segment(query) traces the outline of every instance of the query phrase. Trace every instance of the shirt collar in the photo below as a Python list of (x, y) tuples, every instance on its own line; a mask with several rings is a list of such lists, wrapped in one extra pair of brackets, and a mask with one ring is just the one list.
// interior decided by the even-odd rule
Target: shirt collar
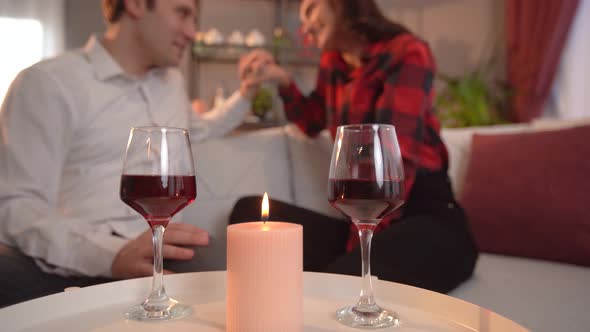
[(330, 51), (329, 54), (330, 54), (332, 63), (331, 64), (334, 68), (340, 71), (345, 74), (347, 80), (357, 77), (366, 69), (365, 66), (370, 63), (383, 52), (387, 41), (379, 41), (377, 42), (369, 43), (362, 48), (361, 53), (361, 61), (363, 65), (357, 68), (353, 68), (349, 66), (338, 51)]
[(97, 37), (92, 35), (84, 47), (84, 51), (92, 66), (98, 79), (103, 81), (116, 76), (125, 74), (123, 70), (120, 66), (100, 42)]

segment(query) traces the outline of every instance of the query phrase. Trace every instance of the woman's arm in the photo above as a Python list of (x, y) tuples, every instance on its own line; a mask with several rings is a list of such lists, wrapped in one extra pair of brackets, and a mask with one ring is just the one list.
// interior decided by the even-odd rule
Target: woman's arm
[(331, 59), (329, 54), (323, 54), (321, 60), (315, 90), (307, 96), (303, 95), (292, 79), (288, 72), (276, 63), (270, 53), (262, 50), (256, 50), (242, 58), (240, 62), (240, 75), (243, 80), (247, 81), (247, 85), (253, 85), (265, 82), (272, 82), (278, 85), (280, 95), (283, 100), (286, 116), (290, 121), (294, 123), (304, 132), (308, 135), (313, 137), (320, 133), (327, 125), (327, 118), (325, 105), (326, 91), (326, 86), (330, 76)]
[(445, 167), (446, 159), (446, 150), (439, 136), (440, 125), (433, 113), (433, 83), (435, 70), (435, 63), (427, 45), (411, 36), (407, 36), (410, 40), (404, 44), (399, 61), (392, 61), (391, 67), (387, 69), (383, 92), (376, 104), (376, 123), (392, 123), (395, 127), (404, 163), (405, 183), (405, 189), (406, 200), (410, 193), (415, 181), (416, 173), (420, 170), (436, 171)]
[(325, 84), (320, 73), (318, 76), (316, 87), (309, 96), (304, 96), (294, 82), (291, 81), (287, 86), (280, 87), (279, 91), (284, 104), (286, 116), (290, 121), (294, 123), (305, 133), (309, 136), (314, 137), (318, 135), (327, 125), (327, 116), (325, 108)]

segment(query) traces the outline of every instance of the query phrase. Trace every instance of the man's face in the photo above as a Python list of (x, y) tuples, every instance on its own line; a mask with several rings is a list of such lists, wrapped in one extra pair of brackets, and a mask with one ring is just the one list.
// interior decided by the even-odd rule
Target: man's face
[(334, 48), (333, 42), (333, 38), (335, 27), (335, 15), (327, 0), (303, 0), (300, 7), (300, 19), (302, 23), (302, 30), (314, 45), (319, 48), (328, 50)]
[(152, 65), (162, 67), (179, 65), (187, 46), (191, 45), (195, 33), (196, 7), (195, 0), (156, 0), (154, 8), (150, 10), (146, 10), (143, 15), (138, 21), (138, 35), (146, 53), (145, 56)]

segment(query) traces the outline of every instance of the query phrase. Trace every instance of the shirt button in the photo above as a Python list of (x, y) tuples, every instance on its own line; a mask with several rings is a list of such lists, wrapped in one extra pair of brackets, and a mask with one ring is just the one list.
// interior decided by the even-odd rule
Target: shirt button
[(454, 203), (448, 203), (448, 206), (447, 204), (448, 209), (453, 209), (455, 207)]

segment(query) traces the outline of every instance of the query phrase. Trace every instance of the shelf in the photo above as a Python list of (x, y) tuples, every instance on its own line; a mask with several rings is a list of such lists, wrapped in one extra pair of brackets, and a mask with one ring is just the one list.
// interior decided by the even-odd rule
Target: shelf
[[(265, 122), (253, 121), (249, 118), (247, 118), (229, 134), (233, 136), (239, 135), (250, 132), (265, 129), (275, 128), (284, 126), (287, 123), (282, 123), (275, 121), (269, 121)], [(250, 117), (254, 117), (253, 115)]]
[[(242, 21), (231, 22), (232, 29), (238, 29), (244, 26), (250, 28), (255, 27), (263, 30), (267, 35), (267, 45), (262, 48), (274, 55), (277, 63), (286, 67), (296, 75), (306, 75), (309, 70), (314, 70), (319, 67), (320, 57), (320, 51), (312, 48), (308, 49), (298, 45), (300, 41), (278, 33), (276, 29), (286, 30), (292, 37), (296, 35), (296, 27), (292, 26), (293, 14), (297, 14), (300, 0), (209, 0), (200, 2), (200, 8), (204, 8), (203, 3), (208, 2), (215, 3), (219, 1), (234, 4), (232, 11), (239, 15), (243, 6), (248, 6), (248, 2), (267, 2), (269, 6), (263, 5), (264, 13), (269, 14), (272, 6), (274, 10), (274, 16), (265, 15), (262, 22), (257, 21), (249, 22), (255, 24), (234, 24)], [(259, 47), (238, 46), (225, 44), (219, 45), (205, 45), (204, 40), (198, 39), (193, 44), (191, 50), (191, 58), (187, 65), (187, 69), (191, 74), (188, 78), (189, 93), (192, 98), (203, 98), (203, 94), (211, 94), (211, 84), (219, 84), (211, 80), (223, 80), (219, 78), (203, 80), (202, 72), (210, 73), (210, 69), (214, 67), (209, 64), (234, 65), (238, 63), (241, 56)], [(273, 123), (247, 123), (242, 126), (241, 130), (253, 130), (278, 125)], [(216, 19), (206, 25), (217, 26), (222, 30), (222, 26), (226, 19), (233, 19), (228, 16), (216, 12)], [(199, 10), (199, 18), (203, 18), (207, 11)], [(267, 29), (271, 20), (274, 20), (271, 33)], [(196, 30), (201, 30), (202, 19), (198, 19), (199, 25)], [(259, 16), (254, 17), (260, 21)]]
[(307, 66), (315, 66), (319, 65), (319, 61), (320, 51), (313, 48), (303, 48), (285, 47), (277, 49), (270, 47), (253, 47), (229, 45), (207, 45), (194, 43), (192, 50), (193, 59), (200, 62), (223, 63), (229, 63), (234, 64), (238, 62), (241, 56), (253, 50), (262, 48), (274, 54), (278, 62), (284, 65)]

